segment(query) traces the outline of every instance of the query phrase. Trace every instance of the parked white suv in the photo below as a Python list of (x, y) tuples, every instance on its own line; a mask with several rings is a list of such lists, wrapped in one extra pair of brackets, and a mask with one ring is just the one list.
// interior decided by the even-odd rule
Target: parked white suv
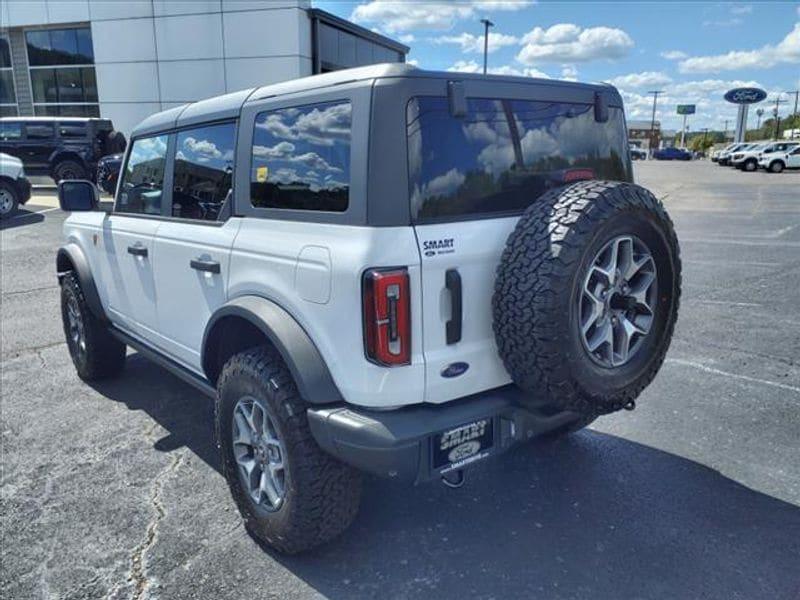
[(800, 143), (796, 142), (779, 143), (785, 148), (783, 150), (777, 149), (769, 153), (763, 154), (759, 159), (759, 167), (763, 168), (770, 172), (778, 173), (786, 169), (795, 169), (800, 168)]
[(65, 181), (58, 188), (63, 209), (74, 211), (64, 224), (65, 243), (57, 257), (65, 335), (78, 375), (87, 380), (120, 374), (129, 345), (216, 399), (216, 432), (226, 479), (251, 532), (282, 551), (297, 552), (326, 541), (346, 528), (358, 511), (361, 470), (414, 483), (440, 477), (458, 486), (467, 466), (536, 436), (577, 430), (603, 414), (631, 407), (663, 363), (677, 317), (681, 267), (675, 231), (662, 205), (650, 192), (633, 183), (621, 97), (613, 87), (521, 78), (425, 72), (406, 65), (381, 65), (316, 76), (240, 92), (168, 110), (146, 119), (133, 132), (120, 175), (113, 212), (98, 212), (95, 188), (89, 182)]
[(5, 219), (13, 215), (19, 206), (24, 204), (31, 198), (31, 185), (26, 176), (22, 162), (17, 158), (0, 152), (0, 219)]

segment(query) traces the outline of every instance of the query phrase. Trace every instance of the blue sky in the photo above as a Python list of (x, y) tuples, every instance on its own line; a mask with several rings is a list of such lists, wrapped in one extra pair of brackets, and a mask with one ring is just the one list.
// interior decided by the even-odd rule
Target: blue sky
[[(485, 17), (496, 23), (490, 41), (489, 68), (495, 72), (592, 81), (611, 81), (623, 92), (628, 119), (649, 119), (652, 103), (648, 90), (664, 90), (657, 117), (666, 129), (680, 127), (680, 118), (675, 113), (676, 103), (697, 104), (698, 113), (688, 119), (691, 130), (707, 127), (721, 130), (726, 119), (733, 121), (737, 108), (721, 99), (726, 90), (739, 85), (756, 85), (768, 91), (771, 99), (776, 93), (800, 89), (800, 2), (767, 3), (675, 2), (541, 2), (486, 0), (451, 2), (397, 2), (393, 1), (337, 2), (315, 0), (313, 5), (400, 40), (412, 47), (409, 60), (427, 69), (476, 71), (482, 69), (483, 27), (478, 20)], [(780, 107), (784, 115), (793, 108), (795, 97), (781, 96), (791, 102)], [(752, 127), (757, 116), (751, 111)]]

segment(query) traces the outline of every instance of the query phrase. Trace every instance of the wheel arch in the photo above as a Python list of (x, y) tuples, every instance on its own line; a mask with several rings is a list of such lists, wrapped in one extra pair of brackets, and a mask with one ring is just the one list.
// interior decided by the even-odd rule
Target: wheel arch
[(108, 320), (104, 311), (88, 261), (80, 247), (74, 243), (69, 243), (58, 249), (56, 261), (57, 276), (60, 282), (67, 273), (73, 272), (77, 274), (85, 299), (90, 309), (95, 316), (104, 322)]
[(209, 382), (215, 385), (223, 365), (232, 355), (259, 344), (268, 343), (279, 352), (293, 376), (301, 396), (310, 404), (328, 404), (344, 401), (324, 360), (308, 334), (290, 313), (274, 302), (258, 296), (243, 296), (229, 301), (213, 314), (207, 325), (203, 336), (201, 360), (202, 368)]
[(85, 158), (73, 150), (57, 149), (51, 155), (49, 159), (50, 170), (51, 174), (54, 173), (59, 163), (68, 160), (76, 162), (88, 171), (89, 167)]

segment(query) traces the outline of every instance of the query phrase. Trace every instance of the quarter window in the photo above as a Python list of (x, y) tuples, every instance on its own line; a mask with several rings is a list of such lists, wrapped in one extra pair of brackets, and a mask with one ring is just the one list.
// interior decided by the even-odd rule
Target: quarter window
[(4, 122), (0, 124), (0, 139), (6, 140), (10, 140), (21, 139), (22, 135), (22, 127), (20, 123), (10, 123)]
[(352, 111), (350, 102), (333, 102), (259, 113), (256, 119), (253, 139), (251, 177), (251, 200), (253, 207), (342, 212), (347, 210), (349, 199), (350, 173), (350, 148)]
[(161, 205), (163, 193), (163, 184), (168, 136), (158, 136), (138, 139), (134, 141), (123, 175), (120, 191), (115, 210), (119, 212), (157, 215), (161, 214)]
[(176, 145), (172, 205), (172, 216), (184, 218), (216, 221), (232, 187), (236, 128), (234, 123), (225, 123), (178, 132)]
[(493, 99), (469, 99), (467, 116), (459, 119), (451, 116), (446, 97), (421, 97), (410, 100), (407, 112), (409, 183), (412, 216), (419, 220), (454, 220), (490, 214), (515, 213), (523, 210), (546, 191), (580, 179), (592, 178), (631, 181), (622, 109), (609, 108), (609, 120), (603, 124), (595, 120), (593, 105)]

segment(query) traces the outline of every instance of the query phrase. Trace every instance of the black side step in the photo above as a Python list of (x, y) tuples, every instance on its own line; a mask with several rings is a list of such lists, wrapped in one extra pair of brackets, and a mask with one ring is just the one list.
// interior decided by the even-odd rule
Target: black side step
[(147, 344), (138, 340), (116, 328), (112, 326), (108, 329), (118, 340), (133, 348), (140, 354), (170, 372), (174, 375), (193, 386), (208, 396), (214, 398), (216, 395), (216, 390), (206, 379), (198, 375), (169, 358), (165, 356), (159, 351)]

